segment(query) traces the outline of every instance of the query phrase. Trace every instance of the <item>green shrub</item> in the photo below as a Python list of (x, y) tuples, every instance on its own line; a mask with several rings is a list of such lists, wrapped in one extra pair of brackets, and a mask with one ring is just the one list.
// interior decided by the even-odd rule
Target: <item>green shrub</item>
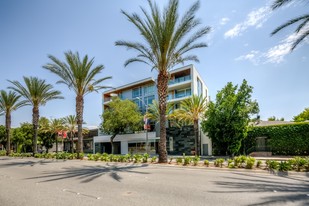
[(110, 156), (106, 153), (104, 153), (100, 156), (100, 160), (106, 162), (108, 162), (110, 160)]
[(151, 163), (156, 163), (157, 161), (157, 157), (155, 156), (154, 155), (151, 159)]
[(271, 160), (270, 160), (268, 164), (268, 168), (270, 169), (277, 170), (279, 166), (279, 163), (277, 161)]
[(244, 167), (244, 163), (246, 163), (247, 157), (248, 156), (242, 156), (244, 155), (240, 156), (235, 156), (234, 159), (234, 166), (237, 167)]
[(235, 168), (235, 166), (233, 162), (229, 164), (228, 167), (229, 168)]
[(193, 158), (186, 156), (188, 157), (184, 157), (184, 161), (183, 164), (185, 165), (189, 165), (191, 163), (192, 159)]
[(219, 158), (214, 161), (214, 165), (217, 167), (221, 167), (222, 168), (223, 167), (224, 159), (223, 158)]
[(291, 161), (290, 161), (293, 166), (293, 168), (297, 171), (301, 171), (301, 169), (304, 169), (307, 162), (305, 158), (299, 157), (293, 157), (295, 158), (291, 159)]
[(198, 156), (194, 156), (192, 159), (194, 166), (197, 166), (199, 161), (200, 161), (200, 157)]
[(272, 154), (277, 155), (309, 155), (309, 123), (294, 123), (296, 124), (282, 125), (269, 126), (257, 127), (253, 127), (251, 131), (249, 132), (244, 144), (245, 144), (247, 149), (256, 146), (256, 137), (264, 136), (268, 137), (267, 146), (270, 146)]
[(6, 156), (6, 150), (1, 150), (0, 152), (0, 156)]
[(279, 163), (278, 170), (281, 171), (290, 171), (292, 168), (291, 162), (289, 161), (282, 161)]
[(143, 156), (143, 163), (147, 163), (148, 162), (148, 158), (151, 156), (148, 154), (146, 152)]
[(176, 158), (176, 163), (178, 164), (182, 164), (183, 162), (183, 158), (179, 157)]
[(252, 169), (254, 165), (255, 161), (255, 158), (251, 157), (246, 157), (246, 164), (245, 168), (248, 169)]
[(141, 162), (141, 161), (143, 157), (141, 154), (136, 154), (133, 156), (134, 162), (134, 163), (138, 163)]
[[(234, 160), (233, 159), (228, 159), (227, 161), (229, 169), (230, 167), (230, 166), (233, 162)], [(234, 167), (234, 164), (233, 165)]]
[(204, 165), (208, 167), (209, 167), (209, 161), (208, 160), (204, 160)]
[(261, 168), (260, 167), (262, 163), (262, 161), (260, 160), (258, 160), (256, 166), (257, 168)]

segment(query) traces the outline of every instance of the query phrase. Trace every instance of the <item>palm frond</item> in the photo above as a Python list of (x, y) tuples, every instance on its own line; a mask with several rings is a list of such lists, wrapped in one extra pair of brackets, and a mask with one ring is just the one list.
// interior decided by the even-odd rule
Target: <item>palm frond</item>
[(299, 44), (309, 35), (309, 30), (308, 30), (305, 32), (293, 42), (293, 44), (291, 48), (291, 50), (294, 50), (297, 46)]
[[(308, 22), (309, 18), (309, 15), (307, 14), (293, 19), (292, 19), (276, 28), (271, 34), (272, 35), (276, 34), (277, 33), (283, 29), (293, 24), (302, 20), (306, 20), (304, 22), (308, 21), (306, 22)], [(299, 28), (296, 30), (297, 32), (304, 26), (306, 25), (302, 25), (301, 28)]]
[(288, 3), (292, 1), (290, 0), (275, 0), (275, 2), (271, 5), (273, 6), (271, 6), (273, 10), (279, 8)]

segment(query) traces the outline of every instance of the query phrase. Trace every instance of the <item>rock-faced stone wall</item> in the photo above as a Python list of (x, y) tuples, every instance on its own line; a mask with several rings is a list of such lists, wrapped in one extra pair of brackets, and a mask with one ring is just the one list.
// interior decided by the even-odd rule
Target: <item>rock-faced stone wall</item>
[(186, 126), (181, 128), (175, 127), (173, 127), (167, 128), (166, 134), (167, 142), (167, 151), (169, 155), (183, 155), (184, 152), (186, 155), (190, 155), (194, 154), (195, 143), (194, 130), (193, 126)]

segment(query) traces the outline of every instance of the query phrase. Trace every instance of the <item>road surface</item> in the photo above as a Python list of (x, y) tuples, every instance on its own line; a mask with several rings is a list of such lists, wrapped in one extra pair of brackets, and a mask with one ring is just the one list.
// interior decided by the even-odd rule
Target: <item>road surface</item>
[(281, 177), (270, 174), (250, 171), (230, 170), (199, 169), (186, 167), (139, 164), (108, 163), (73, 160), (47, 160), (30, 158), (22, 159), (17, 159), (6, 157), (0, 157), (0, 206), (61, 206), (98, 205), (111, 206), (126, 205), (130, 206), (149, 205), (157, 206), (208, 205), (212, 206), (225, 205), (309, 205), (309, 176), (295, 176)]

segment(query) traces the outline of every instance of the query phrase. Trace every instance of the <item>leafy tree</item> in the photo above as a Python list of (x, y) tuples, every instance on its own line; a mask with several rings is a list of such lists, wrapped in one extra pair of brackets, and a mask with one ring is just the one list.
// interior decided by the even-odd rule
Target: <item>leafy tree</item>
[(244, 80), (239, 88), (238, 85), (234, 86), (230, 81), (221, 91), (219, 91), (216, 96), (216, 102), (209, 102), (208, 109), (205, 114), (205, 120), (202, 121), (202, 128), (203, 132), (207, 132), (213, 143), (214, 153), (220, 155), (224, 155), (228, 154), (233, 155), (238, 154), (242, 141), (246, 138), (249, 127), (248, 124), (250, 120), (250, 116), (259, 112), (258, 103), (251, 100), (251, 95), (254, 87), (248, 85), (246, 80)]
[(0, 125), (0, 144), (4, 145), (5, 147), (6, 144), (6, 140), (7, 142), (6, 137), (7, 137), (6, 134), (6, 129), (4, 125)]
[(268, 118), (268, 121), (284, 121), (284, 118), (283, 117), (281, 118), (280, 119), (275, 117), (276, 116), (272, 116)]
[(33, 129), (33, 125), (30, 123), (22, 123), (21, 122), (20, 127), (12, 129), (12, 144), (13, 142), (16, 146), (16, 151), (19, 152), (26, 152), (31, 151), (31, 148), (34, 137)]
[(83, 120), (84, 100), (84, 96), (94, 91), (98, 91), (107, 88), (111, 88), (106, 86), (101, 86), (101, 83), (107, 80), (112, 78), (110, 77), (106, 77), (100, 78), (96, 80), (95, 78), (97, 78), (104, 68), (104, 66), (100, 65), (93, 67), (94, 58), (89, 60), (87, 55), (82, 58), (81, 60), (78, 52), (74, 53), (70, 51), (64, 53), (65, 55), (66, 62), (63, 62), (51, 55), (48, 56), (52, 63), (49, 63), (42, 67), (59, 76), (61, 80), (57, 82), (63, 84), (67, 85), (69, 89), (73, 89), (76, 94), (76, 113), (78, 129), (78, 139), (77, 150), (78, 156), (83, 150), (83, 143), (82, 128)]
[(180, 105), (180, 109), (179, 109), (175, 111), (176, 118), (180, 119), (181, 120), (192, 122), (194, 126), (195, 138), (195, 154), (199, 156), (200, 154), (199, 131), (198, 126), (198, 124), (199, 120), (202, 119), (207, 107), (206, 102), (207, 104), (207, 99), (202, 97), (202, 96), (193, 95), (193, 96), (189, 98), (182, 101)]
[(112, 155), (114, 152), (114, 146), (113, 141), (116, 136), (116, 135), (130, 131), (135, 131), (140, 129), (142, 125), (142, 116), (139, 111), (138, 106), (133, 102), (129, 100), (122, 100), (118, 98), (113, 98), (112, 102), (108, 103), (108, 108), (104, 109), (104, 112), (102, 116), (103, 117), (103, 121), (101, 125), (101, 130), (108, 134), (112, 135), (110, 138), (111, 143), (112, 147)]
[(39, 138), (42, 143), (42, 147), (43, 145), (46, 149), (47, 154), (48, 153), (49, 149), (53, 147), (54, 140), (53, 139), (54, 134), (50, 131), (50, 123), (49, 119), (45, 117), (41, 117), (39, 120)]
[(21, 96), (16, 94), (16, 93), (11, 91), (7, 92), (3, 90), (1, 90), (0, 93), (0, 115), (3, 114), (5, 114), (6, 137), (6, 139), (7, 146), (6, 147), (7, 155), (9, 155), (11, 150), (10, 145), (11, 147), (11, 141), (10, 143), (11, 135), (11, 113), (21, 107), (26, 105), (26, 101), (19, 101), (19, 100)]
[(309, 120), (309, 108), (305, 108), (303, 112), (302, 112), (296, 116), (293, 117), (293, 121), (298, 122), (303, 122)]
[[(294, 32), (295, 36), (297, 34), (299, 34), (292, 44), (291, 51), (293, 51), (297, 46), (300, 43), (309, 35), (309, 13), (308, 13), (292, 19), (281, 25), (274, 30), (271, 34), (272, 35), (276, 34), (277, 33), (283, 29), (285, 29), (285, 28), (298, 23), (298, 25)], [(273, 11), (274, 10), (279, 8), (295, 0), (275, 0), (272, 6)]]
[(184, 39), (201, 24), (199, 19), (194, 16), (200, 5), (198, 1), (192, 5), (182, 18), (180, 18), (178, 10), (179, 4), (179, 0), (170, 0), (168, 6), (161, 12), (156, 3), (149, 0), (150, 14), (143, 8), (141, 8), (144, 18), (140, 17), (137, 13), (129, 14), (123, 10), (122, 13), (127, 17), (128, 21), (136, 27), (142, 36), (143, 42), (119, 41), (115, 42), (116, 46), (123, 46), (128, 49), (132, 49), (138, 52), (137, 56), (127, 60), (124, 65), (126, 66), (134, 62), (141, 62), (146, 64), (158, 71), (157, 82), (157, 87), (159, 100), (160, 126), (159, 157), (159, 163), (167, 163), (166, 138), (166, 128), (162, 125), (166, 124), (167, 91), (169, 76), (169, 71), (178, 64), (183, 64), (188, 61), (198, 61), (197, 55), (187, 55), (187, 53), (194, 49), (206, 47), (208, 45), (204, 43), (196, 43), (197, 39), (198, 41), (210, 31), (210, 27), (204, 27), (196, 31), (187, 39)]
[(15, 81), (8, 81), (14, 85), (9, 87), (9, 88), (13, 90), (19, 94), (24, 98), (26, 102), (25, 105), (32, 105), (32, 114), (33, 134), (34, 132), (33, 139), (33, 154), (37, 153), (38, 128), (39, 122), (39, 108), (40, 106), (44, 106), (48, 101), (56, 99), (64, 99), (62, 98), (64, 97), (60, 96), (61, 92), (56, 90), (53, 90), (53, 86), (50, 84), (46, 83), (46, 81), (38, 78), (36, 77), (23, 77), (25, 85), (25, 86), (20, 83), (21, 82)]

